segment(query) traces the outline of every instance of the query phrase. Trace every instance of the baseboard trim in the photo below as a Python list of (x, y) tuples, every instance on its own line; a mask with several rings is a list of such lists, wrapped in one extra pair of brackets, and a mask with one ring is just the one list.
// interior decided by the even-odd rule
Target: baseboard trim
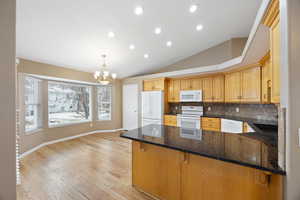
[(121, 129), (105, 130), (98, 130), (89, 132), (76, 135), (63, 138), (46, 142), (43, 143), (38, 145), (31, 149), (21, 154), (20, 154), (19, 158), (21, 159), (30, 154), (45, 146), (52, 144), (53, 144), (65, 141), (74, 139), (85, 136), (98, 133), (103, 133), (116, 132), (124, 130), (122, 127)]

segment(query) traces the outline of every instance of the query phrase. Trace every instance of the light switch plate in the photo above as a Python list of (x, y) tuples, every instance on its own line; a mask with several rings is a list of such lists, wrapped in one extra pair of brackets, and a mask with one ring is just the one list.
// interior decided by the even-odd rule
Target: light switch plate
[(208, 111), (211, 111), (211, 107), (208, 107)]
[(239, 112), (240, 111), (239, 107), (236, 107), (236, 112)]

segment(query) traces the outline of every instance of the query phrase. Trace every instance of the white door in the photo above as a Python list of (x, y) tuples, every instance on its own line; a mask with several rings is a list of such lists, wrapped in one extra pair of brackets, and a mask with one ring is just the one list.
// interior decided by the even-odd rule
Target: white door
[(138, 85), (136, 84), (125, 84), (127, 85), (123, 85), (123, 128), (127, 130), (130, 130), (138, 128)]

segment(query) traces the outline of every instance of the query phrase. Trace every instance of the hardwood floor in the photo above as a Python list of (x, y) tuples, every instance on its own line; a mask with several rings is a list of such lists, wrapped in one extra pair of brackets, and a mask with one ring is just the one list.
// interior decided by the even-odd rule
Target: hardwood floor
[(22, 159), (21, 164), (21, 185), (17, 187), (17, 192), (18, 200), (149, 200), (150, 198), (131, 187), (131, 141), (120, 138), (118, 133), (100, 133), (46, 146)]

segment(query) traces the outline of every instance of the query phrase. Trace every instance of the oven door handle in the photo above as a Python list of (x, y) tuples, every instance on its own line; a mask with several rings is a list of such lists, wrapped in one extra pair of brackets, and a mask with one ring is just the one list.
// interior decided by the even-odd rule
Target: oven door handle
[(199, 118), (189, 117), (180, 117), (181, 120), (187, 119), (196, 120), (200, 120), (200, 116)]

